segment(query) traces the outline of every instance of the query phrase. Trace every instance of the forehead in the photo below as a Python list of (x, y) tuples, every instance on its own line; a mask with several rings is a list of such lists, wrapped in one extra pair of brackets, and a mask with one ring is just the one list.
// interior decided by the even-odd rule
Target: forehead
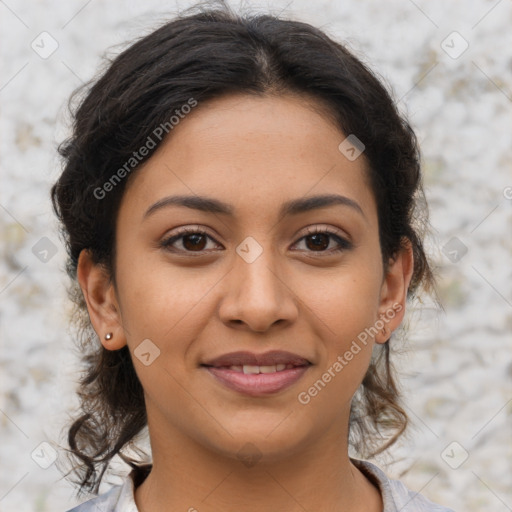
[(132, 176), (121, 207), (143, 210), (166, 195), (182, 194), (215, 197), (234, 206), (234, 213), (246, 211), (265, 213), (282, 211), (282, 203), (294, 198), (320, 194), (341, 194), (352, 199), (361, 205), (369, 217), (375, 214), (373, 195), (368, 183), (365, 157), (350, 160), (339, 150), (339, 146), (347, 137), (324, 112), (324, 107), (310, 99), (294, 96), (257, 96), (235, 95), (216, 99), (200, 104), (174, 127), (170, 135), (160, 146), (154, 155)]

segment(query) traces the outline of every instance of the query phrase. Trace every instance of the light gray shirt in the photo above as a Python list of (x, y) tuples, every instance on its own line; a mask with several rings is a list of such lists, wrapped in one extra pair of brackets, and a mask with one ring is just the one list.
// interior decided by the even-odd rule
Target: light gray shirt
[[(408, 489), (402, 482), (388, 478), (383, 471), (370, 462), (350, 459), (370, 480), (375, 482), (380, 491), (383, 502), (383, 512), (454, 512), (452, 509), (433, 503), (421, 495)], [(82, 504), (67, 512), (139, 512), (134, 499), (134, 484), (131, 476), (126, 476), (122, 485), (113, 486), (109, 491)]]

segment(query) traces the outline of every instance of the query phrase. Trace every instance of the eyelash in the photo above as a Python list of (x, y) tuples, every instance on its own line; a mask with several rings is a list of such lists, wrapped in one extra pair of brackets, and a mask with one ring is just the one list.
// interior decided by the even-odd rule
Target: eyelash
[[(190, 251), (179, 249), (171, 248), (172, 244), (185, 236), (195, 234), (204, 236), (212, 240), (217, 243), (206, 231), (200, 228), (183, 228), (177, 233), (163, 240), (160, 245), (164, 248), (173, 252), (185, 252), (191, 255), (203, 255), (205, 251)], [(318, 234), (325, 234), (334, 239), (338, 244), (338, 248), (334, 249), (319, 251), (308, 251), (306, 252), (317, 253), (332, 254), (351, 249), (354, 245), (344, 238), (341, 237), (335, 232), (317, 227), (315, 227), (308, 230), (306, 235), (302, 236), (294, 245), (295, 245), (307, 237)]]

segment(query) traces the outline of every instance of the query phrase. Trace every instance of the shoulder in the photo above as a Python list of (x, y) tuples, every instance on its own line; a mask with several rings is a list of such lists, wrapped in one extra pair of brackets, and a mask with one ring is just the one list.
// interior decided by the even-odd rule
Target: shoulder
[(367, 461), (351, 459), (353, 464), (368, 477), (376, 483), (381, 493), (384, 505), (383, 512), (455, 512), (451, 509), (432, 502), (420, 494), (408, 489), (401, 481), (388, 478), (386, 474), (379, 468), (375, 465)]
[(101, 512), (138, 512), (134, 498), (134, 487), (132, 477), (126, 476), (123, 480), (122, 485), (115, 485), (107, 492), (91, 499), (69, 510), (68, 512), (97, 512), (101, 510)]

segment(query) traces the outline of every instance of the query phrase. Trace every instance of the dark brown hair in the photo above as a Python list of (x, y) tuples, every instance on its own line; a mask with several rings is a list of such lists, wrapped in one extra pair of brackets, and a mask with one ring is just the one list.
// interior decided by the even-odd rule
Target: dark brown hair
[[(431, 290), (434, 279), (423, 248), (421, 232), (417, 214), (417, 199), (422, 193), (419, 150), (413, 130), (397, 109), (389, 93), (372, 72), (344, 46), (309, 24), (268, 15), (242, 15), (235, 13), (221, 2), (214, 5), (200, 5), (178, 16), (133, 44), (113, 59), (101, 77), (81, 90), (82, 96), (77, 107), (73, 109), (73, 134), (58, 147), (65, 164), (62, 174), (51, 190), (53, 206), (62, 224), (62, 232), (69, 256), (67, 270), (72, 282), (70, 295), (76, 305), (75, 316), (85, 371), (79, 386), (80, 411), (68, 430), (69, 450), (78, 463), (74, 470), (80, 489), (96, 492), (112, 457), (119, 455), (134, 468), (139, 461), (122, 453), (143, 430), (147, 421), (142, 387), (136, 375), (128, 347), (113, 352), (103, 348), (91, 326), (82, 294), (76, 279), (78, 256), (83, 249), (90, 250), (95, 262), (104, 266), (115, 285), (115, 236), (116, 216), (127, 182), (159, 146), (160, 141), (130, 171), (130, 175), (109, 188), (108, 200), (102, 200), (98, 192), (133, 156), (133, 152), (146, 145), (156, 127), (169, 123), (170, 116), (193, 98), (200, 104), (221, 96), (238, 93), (257, 95), (289, 93), (305, 95), (327, 108), (343, 134), (355, 134), (364, 145), (369, 180), (377, 205), (380, 241), (384, 267), (406, 242), (412, 245), (414, 256), (414, 273), (408, 293), (410, 299), (421, 285)], [(378, 453), (391, 445), (406, 428), (408, 418), (400, 404), (400, 395), (393, 374), (388, 343), (377, 347), (366, 375), (352, 402), (349, 443), (363, 458)]]

